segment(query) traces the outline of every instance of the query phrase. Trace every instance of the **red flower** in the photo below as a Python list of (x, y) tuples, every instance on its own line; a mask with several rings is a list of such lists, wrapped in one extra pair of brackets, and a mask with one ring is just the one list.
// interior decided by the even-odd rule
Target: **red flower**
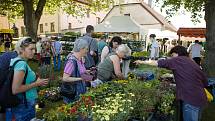
[(88, 101), (90, 101), (91, 100), (91, 96), (88, 96)]
[(85, 100), (85, 96), (82, 96), (82, 100)]
[(70, 110), (71, 115), (72, 114), (77, 112), (77, 108), (76, 107), (72, 107)]

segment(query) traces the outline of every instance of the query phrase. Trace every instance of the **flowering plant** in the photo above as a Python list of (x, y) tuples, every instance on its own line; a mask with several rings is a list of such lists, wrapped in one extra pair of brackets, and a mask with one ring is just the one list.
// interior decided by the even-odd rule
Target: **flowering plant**
[(95, 120), (99, 120), (103, 121), (103, 120), (107, 121), (112, 120), (118, 121), (127, 120), (129, 116), (130, 110), (133, 110), (132, 103), (128, 96), (134, 96), (134, 95), (130, 93), (131, 94), (122, 94), (118, 93), (116, 94), (104, 99), (103, 102), (104, 104), (102, 105), (98, 103), (98, 104), (96, 103), (94, 107), (93, 105), (93, 119)]
[[(60, 120), (58, 121), (65, 120), (76, 120), (80, 119), (82, 120), (87, 118), (91, 118), (92, 116), (92, 106), (94, 106), (94, 97), (93, 95), (85, 94), (83, 95), (81, 95), (80, 100), (77, 101), (73, 103), (67, 104), (68, 105), (63, 104), (62, 106), (58, 107), (56, 111), (50, 111), (42, 116), (44, 117), (47, 121)], [(53, 114), (53, 116), (49, 115), (52, 114)], [(54, 117), (55, 118), (50, 118), (50, 117)], [(53, 113), (51, 112), (55, 112), (55, 114)]]
[(60, 92), (60, 87), (50, 87), (52, 88), (48, 88), (40, 90), (38, 94), (39, 98), (38, 96), (38, 101), (43, 102), (45, 102), (49, 100), (50, 101), (57, 101), (61, 99)]

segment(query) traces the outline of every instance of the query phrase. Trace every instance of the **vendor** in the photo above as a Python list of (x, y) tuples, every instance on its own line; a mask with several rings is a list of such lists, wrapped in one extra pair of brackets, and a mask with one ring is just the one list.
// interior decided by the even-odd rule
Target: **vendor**
[(151, 50), (150, 53), (150, 57), (152, 60), (156, 60), (159, 56), (159, 44), (157, 40), (155, 39), (156, 35), (155, 34), (151, 34), (150, 37), (151, 42), (152, 42), (150, 50)]
[(176, 94), (177, 100), (181, 100), (183, 108), (183, 117), (184, 121), (199, 121), (201, 112), (203, 107), (207, 104), (207, 98), (204, 89), (207, 85), (207, 79), (203, 72), (200, 68), (194, 61), (190, 59), (185, 47), (181, 46), (174, 46), (170, 51), (171, 56), (172, 54), (172, 58), (164, 60), (164, 59), (157, 61), (150, 60), (148, 61), (135, 61), (135, 63), (140, 64), (145, 64), (157, 66), (162, 68), (166, 68), (172, 70), (175, 78), (176, 84)]
[(95, 81), (91, 82), (91, 86), (94, 87), (101, 83), (103, 83), (109, 81), (110, 81), (115, 78), (122, 79), (124, 79), (123, 73), (121, 72), (120, 63), (121, 59), (125, 57), (125, 56), (129, 56), (130, 53), (131, 55), (131, 51), (130, 49), (126, 44), (122, 44), (121, 46), (120, 44), (118, 48), (117, 48), (115, 53), (112, 53), (101, 62), (98, 66), (97, 79)]

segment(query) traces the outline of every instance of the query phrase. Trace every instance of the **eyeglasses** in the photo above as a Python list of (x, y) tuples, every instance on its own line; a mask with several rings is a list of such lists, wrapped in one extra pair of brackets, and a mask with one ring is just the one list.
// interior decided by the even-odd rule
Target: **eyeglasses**
[(34, 43), (32, 39), (30, 38), (26, 38), (26, 39), (22, 41), (21, 46), (28, 46), (30, 44)]

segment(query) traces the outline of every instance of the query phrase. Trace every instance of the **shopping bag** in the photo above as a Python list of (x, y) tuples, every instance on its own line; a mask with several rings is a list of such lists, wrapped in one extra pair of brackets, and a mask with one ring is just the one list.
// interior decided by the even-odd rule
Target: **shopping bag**
[(207, 98), (209, 102), (213, 101), (213, 95), (205, 88), (204, 88)]

